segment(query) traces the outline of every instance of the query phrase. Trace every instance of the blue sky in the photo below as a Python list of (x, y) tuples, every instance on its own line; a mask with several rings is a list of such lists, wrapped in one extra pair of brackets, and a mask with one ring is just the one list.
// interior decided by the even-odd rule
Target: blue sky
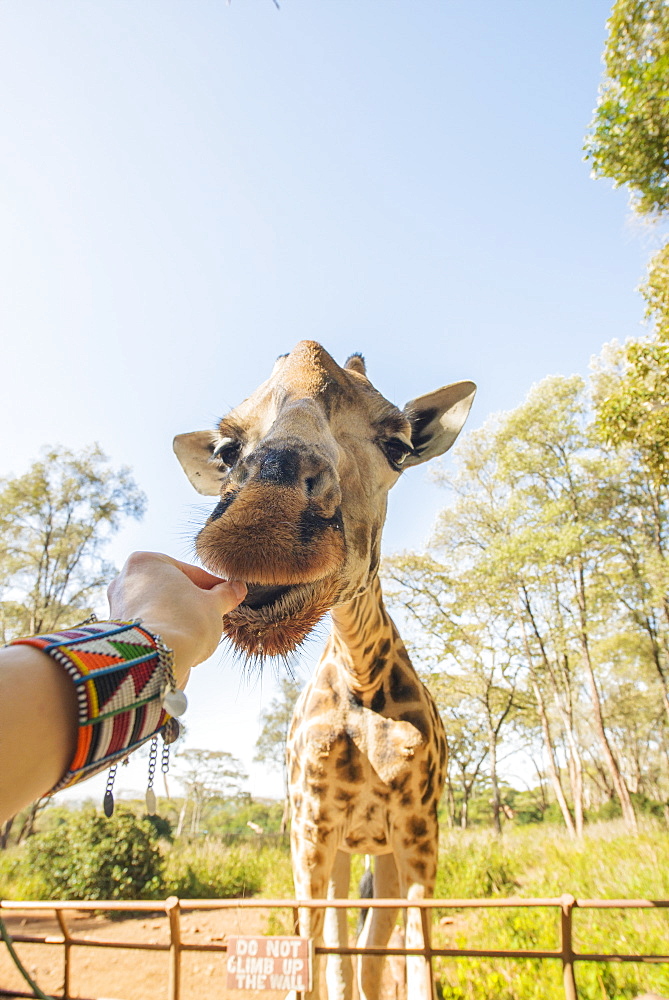
[[(279, 11), (270, 0), (116, 0), (112, 2), (3, 0), (0, 11), (0, 321), (4, 373), (0, 475), (21, 473), (46, 443), (79, 447), (97, 440), (116, 465), (129, 464), (150, 502), (145, 521), (122, 532), (111, 553), (119, 564), (131, 548), (159, 549), (186, 559), (208, 504), (193, 493), (171, 452), (173, 434), (210, 426), (266, 377), (275, 358), (303, 338), (318, 339), (338, 361), (360, 350), (379, 389), (397, 404), (463, 377), (480, 385), (468, 427), (479, 427), (491, 413), (515, 407), (545, 374), (584, 372), (604, 342), (641, 334), (642, 303), (636, 291), (656, 236), (631, 218), (625, 193), (590, 179), (581, 149), (600, 81), (608, 3), (590, 0), (283, 0)], [(190, 688), (189, 745), (229, 750), (250, 766), (259, 713), (275, 693), (271, 673), (250, 686), (236, 664), (217, 657), (197, 670)], [(443, 498), (422, 466), (403, 477), (391, 497), (385, 552), (424, 545)], [(254, 768), (250, 787), (257, 794), (280, 794), (280, 778)], [(127, 787), (142, 787), (141, 768), (130, 767)]]

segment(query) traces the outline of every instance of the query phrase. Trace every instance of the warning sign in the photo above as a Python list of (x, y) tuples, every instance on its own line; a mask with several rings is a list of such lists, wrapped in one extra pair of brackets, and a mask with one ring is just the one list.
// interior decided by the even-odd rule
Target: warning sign
[(262, 937), (230, 936), (227, 942), (227, 988), (241, 990), (285, 990), (308, 991), (311, 987), (312, 952), (310, 940), (306, 938), (282, 936)]

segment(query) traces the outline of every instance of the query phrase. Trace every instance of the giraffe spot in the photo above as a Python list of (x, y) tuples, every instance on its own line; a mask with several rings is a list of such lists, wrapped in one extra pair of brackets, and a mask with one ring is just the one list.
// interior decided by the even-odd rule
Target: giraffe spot
[(382, 657), (387, 657), (390, 651), (391, 645), (390, 639), (386, 638), (380, 644), (377, 651), (377, 656)]
[(353, 793), (349, 792), (341, 788), (336, 791), (335, 796), (335, 801), (339, 802), (343, 804), (350, 802), (353, 797)]
[(308, 761), (305, 768), (305, 777), (309, 780), (317, 780), (323, 778), (323, 767), (315, 765), (310, 761)]
[(410, 711), (403, 713), (400, 717), (401, 721), (405, 721), (413, 726), (418, 730), (426, 742), (429, 734), (429, 728), (424, 713), (420, 711)]
[(358, 693), (351, 691), (349, 693), (349, 702), (351, 706), (359, 708), (362, 707), (362, 699)]
[(397, 792), (401, 794), (405, 792), (408, 781), (409, 783), (410, 775), (408, 771), (400, 778), (393, 778), (389, 783), (389, 787), (393, 792)]
[(217, 520), (224, 514), (234, 501), (238, 495), (239, 491), (233, 490), (220, 500), (208, 518), (209, 523), (215, 522)]
[(400, 803), (403, 808), (408, 808), (412, 806), (414, 801), (413, 794), (409, 793), (405, 793), (400, 799)]
[(381, 672), (385, 669), (387, 661), (385, 657), (377, 657), (374, 662), (371, 668), (369, 676), (370, 681), (376, 679)]
[(434, 796), (434, 770), (429, 770), (427, 778), (423, 792), (421, 796), (421, 803), (424, 805)]
[(375, 712), (381, 712), (385, 706), (386, 702), (386, 696), (383, 688), (379, 688), (375, 693), (372, 699), (370, 706), (371, 710)]
[(419, 875), (425, 878), (427, 871), (427, 866), (425, 862), (421, 860), (413, 860), (409, 863), (413, 869), (418, 872)]
[(392, 700), (396, 703), (418, 700), (418, 688), (405, 674), (397, 665), (394, 665), (390, 673), (389, 688), (389, 694)]
[(360, 525), (353, 533), (352, 543), (357, 554), (362, 560), (366, 559), (369, 550), (369, 546), (366, 529)]
[(351, 784), (358, 784), (362, 779), (362, 772), (359, 766), (352, 762), (345, 771), (343, 778)]
[(421, 817), (410, 817), (407, 824), (407, 829), (414, 839), (424, 838), (428, 833), (426, 821)]

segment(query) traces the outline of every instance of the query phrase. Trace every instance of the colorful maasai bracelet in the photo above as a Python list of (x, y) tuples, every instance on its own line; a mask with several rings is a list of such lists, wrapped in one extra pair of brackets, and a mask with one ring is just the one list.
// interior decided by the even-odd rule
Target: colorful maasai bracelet
[[(67, 772), (48, 794), (64, 789), (112, 766), (105, 796), (105, 811), (109, 816), (113, 810), (112, 785), (117, 763), (160, 731), (166, 744), (172, 743), (179, 733), (178, 722), (172, 717), (183, 715), (187, 705), (185, 694), (177, 689), (173, 671), (173, 654), (159, 637), (150, 632), (138, 622), (90, 621), (66, 630), (16, 639), (9, 645), (22, 644), (33, 646), (50, 656), (65, 670), (75, 686), (78, 702), (78, 733), (76, 750)], [(153, 794), (152, 787), (158, 742), (151, 749), (147, 806)], [(167, 768), (163, 754), (163, 772)]]

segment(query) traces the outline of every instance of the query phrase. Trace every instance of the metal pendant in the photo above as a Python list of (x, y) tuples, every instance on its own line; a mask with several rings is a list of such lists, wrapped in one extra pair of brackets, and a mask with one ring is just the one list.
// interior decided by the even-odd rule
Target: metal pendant
[(180, 723), (174, 718), (169, 718), (161, 730), (162, 737), (164, 745), (169, 745), (175, 742), (179, 737), (181, 729)]
[(163, 708), (173, 717), (181, 717), (186, 711), (188, 703), (185, 693), (179, 689), (175, 689), (167, 692), (163, 698), (162, 703)]
[(152, 787), (148, 787), (146, 793), (145, 799), (146, 803), (147, 813), (150, 817), (156, 815), (156, 797)]

